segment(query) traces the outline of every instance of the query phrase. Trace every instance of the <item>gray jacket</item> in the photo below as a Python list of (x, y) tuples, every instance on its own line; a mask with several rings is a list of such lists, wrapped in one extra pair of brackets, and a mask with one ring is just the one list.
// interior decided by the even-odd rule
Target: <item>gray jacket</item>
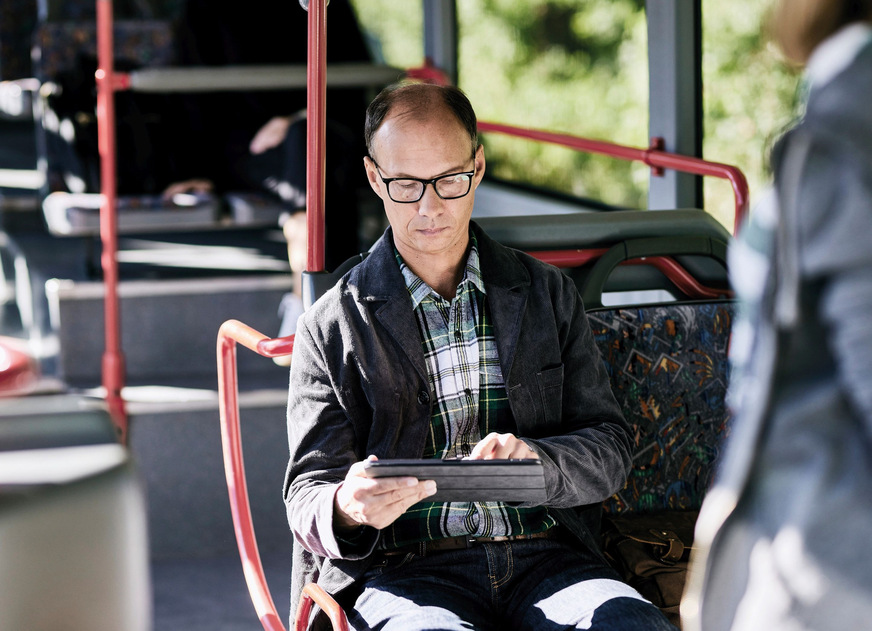
[(685, 630), (866, 629), (872, 616), (872, 556), (868, 540), (872, 527), (872, 218), (872, 113), (868, 105), (872, 92), (872, 46), (867, 46), (844, 72), (810, 94), (805, 118), (777, 146), (773, 156), (781, 219), (769, 246), (772, 272), (754, 322), (756, 338), (741, 390), (735, 394), (736, 415), (719, 480), (704, 501), (695, 542), (700, 548), (682, 609)]
[[(304, 582), (315, 580), (327, 591), (334, 594), (352, 585), (367, 569), (380, 532), (370, 528), (353, 546), (336, 541), (332, 526), (334, 492), (352, 464), (372, 453), (380, 458), (421, 458), (433, 404), (420, 338), (408, 293), (394, 255), (392, 236), (389, 228), (368, 257), (311, 307), (298, 323), (291, 376), (288, 418), (290, 461), (283, 492), (295, 541), (292, 613)], [(544, 465), (548, 497), (546, 503), (557, 519), (585, 547), (598, 550), (597, 537), (601, 502), (622, 488), (631, 465), (630, 431), (614, 398), (575, 285), (557, 269), (492, 241), (473, 223), (509, 401), (519, 435), (537, 451)]]

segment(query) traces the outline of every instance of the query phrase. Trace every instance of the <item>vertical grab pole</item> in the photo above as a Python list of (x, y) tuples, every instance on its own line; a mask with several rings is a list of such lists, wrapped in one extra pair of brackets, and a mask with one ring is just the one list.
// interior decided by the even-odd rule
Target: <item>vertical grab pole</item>
[(121, 349), (119, 304), (117, 290), (118, 281), (117, 248), (117, 214), (115, 114), (114, 100), (115, 82), (113, 54), (113, 23), (112, 0), (97, 0), (97, 23), (98, 69), (95, 75), (97, 87), (97, 113), (102, 202), (100, 218), (100, 229), (102, 245), (101, 261), (105, 285), (104, 308), (105, 346), (102, 360), (102, 380), (110, 413), (116, 425), (122, 444), (127, 440), (127, 415), (121, 394), (124, 383), (124, 357)]
[(309, 0), (308, 5), (308, 54), (307, 77), (307, 182), (306, 190), (307, 210), (307, 272), (323, 272), (325, 267), (325, 162), (326, 115), (326, 0)]

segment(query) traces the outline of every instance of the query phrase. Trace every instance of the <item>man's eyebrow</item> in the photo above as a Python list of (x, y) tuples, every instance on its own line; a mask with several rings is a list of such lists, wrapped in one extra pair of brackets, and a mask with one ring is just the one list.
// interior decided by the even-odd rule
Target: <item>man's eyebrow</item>
[(390, 178), (400, 178), (419, 179), (428, 180), (437, 178), (445, 175), (470, 172), (475, 170), (475, 166), (474, 163), (472, 168), (468, 169), (463, 165), (451, 167), (438, 174), (433, 175), (430, 177), (420, 177), (416, 175), (403, 173), (387, 176)]

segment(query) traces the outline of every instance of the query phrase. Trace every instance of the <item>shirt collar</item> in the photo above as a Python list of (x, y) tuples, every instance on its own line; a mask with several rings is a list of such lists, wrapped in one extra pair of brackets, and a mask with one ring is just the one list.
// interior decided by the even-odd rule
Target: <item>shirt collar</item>
[[(402, 273), (412, 301), (413, 310), (417, 308), (428, 295), (439, 295), (415, 274), (405, 263), (395, 247), (394, 251)], [(464, 283), (469, 282), (482, 294), (486, 293), (480, 266), (480, 260), (477, 245), (477, 240), (474, 234), (470, 231), (471, 246), (467, 259), (465, 273), (457, 287), (461, 287)]]
[(872, 39), (872, 26), (864, 22), (854, 22), (844, 27), (818, 45), (813, 52), (806, 66), (805, 77), (811, 88), (819, 88), (829, 82), (850, 65), (860, 52)]

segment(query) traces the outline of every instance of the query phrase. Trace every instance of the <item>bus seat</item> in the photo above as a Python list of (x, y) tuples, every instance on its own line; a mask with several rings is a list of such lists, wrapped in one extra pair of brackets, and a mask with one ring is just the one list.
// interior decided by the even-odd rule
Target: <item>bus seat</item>
[[(590, 257), (590, 262), (576, 266), (560, 266), (581, 291), (594, 261), (609, 248), (622, 241), (640, 238), (666, 238), (676, 245), (680, 239), (707, 238), (726, 245), (732, 238), (728, 231), (710, 215), (699, 209), (678, 209), (651, 211), (628, 210), (568, 213), (557, 215), (534, 215), (476, 219), (478, 223), (492, 236), (500, 242), (548, 260), (548, 255), (557, 251), (589, 251), (597, 255)], [(650, 291), (665, 292), (675, 298), (687, 298), (670, 279), (654, 267), (646, 265), (620, 266), (608, 274), (602, 293)], [(684, 254), (676, 257), (677, 262), (699, 284), (715, 293), (729, 294), (729, 283), (723, 262), (707, 254)]]
[[(39, 164), (45, 178), (43, 208), (46, 224), (52, 234), (63, 236), (99, 234), (99, 210), (102, 202), (99, 179), (100, 168), (96, 142), (95, 92), (93, 74), (96, 69), (96, 28), (95, 21), (46, 21), (39, 24), (34, 34), (34, 71), (41, 84), (38, 97), (37, 128)], [(172, 142), (163, 129), (160, 112), (168, 106), (160, 96), (120, 93), (116, 98), (119, 157), (119, 197), (117, 201), (118, 233), (204, 228), (216, 225), (221, 207), (219, 197), (209, 194), (185, 195), (169, 200), (163, 199), (160, 194), (169, 177), (170, 162), (166, 158)], [(167, 20), (119, 20), (114, 23), (113, 36), (116, 64), (118, 68), (163, 67), (173, 64), (174, 54), (171, 23)]]
[[(281, 215), (294, 207), (263, 190), (241, 181), (256, 174), (237, 175), (240, 181), (227, 183), (220, 173), (209, 174), (226, 157), (215, 152), (215, 143), (200, 151), (201, 136), (189, 134), (188, 114), (216, 96), (212, 92), (197, 95), (120, 91), (115, 96), (116, 117), (118, 202), (116, 207), (119, 234), (165, 231), (200, 230), (206, 228), (276, 226)], [(41, 85), (38, 93), (37, 122), (39, 165), (45, 180), (43, 210), (50, 233), (63, 237), (99, 234), (100, 175), (95, 108), (96, 33), (94, 21), (41, 22), (34, 37), (35, 70)], [(176, 67), (179, 61), (173, 26), (169, 20), (117, 20), (114, 24), (115, 68), (120, 71)], [(358, 120), (365, 107), (364, 89), (339, 86), (330, 111), (344, 126)], [(162, 193), (169, 184), (189, 179), (194, 163), (223, 190), (218, 193), (201, 193), (164, 199)], [(248, 102), (242, 95), (225, 91), (219, 116), (225, 117), (227, 107)], [(301, 96), (293, 100), (289, 108), (304, 106), (304, 94), (300, 91)], [(229, 130), (227, 142), (238, 143), (238, 130)], [(353, 185), (362, 191), (366, 183), (361, 174)], [(306, 16), (298, 6), (294, 11)]]
[(33, 114), (33, 97), (35, 82), (33, 76), (30, 53), (32, 33), (37, 19), (37, 4), (31, 0), (4, 0), (0, 5), (0, 118), (27, 121), (31, 121)]
[(150, 630), (151, 613), (145, 507), (139, 479), (126, 449), (118, 443), (106, 407), (78, 396), (49, 396), (11, 400), (0, 409), (0, 549), (0, 628), (9, 631), (61, 628), (79, 631)]
[[(593, 309), (603, 305), (603, 294), (608, 280), (619, 264), (634, 260), (650, 260), (654, 257), (686, 258), (691, 256), (700, 257), (707, 261), (716, 263), (726, 279), (727, 268), (727, 242), (709, 236), (689, 235), (664, 236), (636, 238), (628, 238), (613, 245), (596, 260), (584, 280), (581, 290), (581, 297), (586, 308)], [(677, 285), (677, 280), (670, 279), (677, 292), (685, 291)], [(725, 289), (722, 295), (726, 296), (729, 291)], [(691, 278), (696, 279), (691, 273)]]
[(347, 259), (334, 270), (331, 272), (313, 272), (303, 271), (302, 280), (303, 285), (302, 290), (304, 305), (308, 308), (322, 295), (340, 280), (343, 276), (366, 258), (369, 252), (362, 252)]
[(636, 447), (632, 469), (625, 488), (605, 503), (606, 511), (612, 513), (698, 509), (711, 482), (722, 442), (728, 433), (729, 415), (725, 402), (729, 373), (727, 352), (735, 304), (728, 301), (711, 301), (625, 307), (593, 310), (588, 317), (615, 395), (635, 435)]
[(0, 5), (0, 81), (16, 80), (32, 77), (30, 54), (31, 39), (37, 16), (37, 3), (32, 0), (4, 0)]
[(35, 386), (39, 376), (39, 367), (35, 358), (27, 351), (26, 346), (22, 341), (16, 338), (0, 335), (0, 397), (7, 396), (16, 396), (28, 393)]
[(712, 480), (720, 447), (728, 432), (729, 416), (725, 400), (729, 376), (728, 348), (735, 303), (723, 299), (603, 308), (601, 294), (607, 278), (620, 263), (630, 259), (675, 254), (697, 254), (711, 257), (726, 269), (726, 245), (717, 239), (696, 236), (629, 239), (613, 246), (593, 264), (582, 292), (592, 330), (610, 379), (613, 391), (635, 433), (636, 449), (633, 468), (624, 489), (605, 503), (606, 510), (611, 513), (698, 509)]
[[(215, 226), (220, 217), (221, 203), (217, 196), (207, 193), (192, 194), (178, 194), (171, 200), (165, 200), (159, 195), (134, 195), (118, 197), (116, 203), (118, 233), (144, 233), (167, 230), (206, 229)], [(96, 235), (100, 230), (100, 211), (103, 201), (100, 193), (74, 193), (56, 191), (49, 194), (43, 201), (43, 211), (47, 225), (52, 234), (63, 236)]]

